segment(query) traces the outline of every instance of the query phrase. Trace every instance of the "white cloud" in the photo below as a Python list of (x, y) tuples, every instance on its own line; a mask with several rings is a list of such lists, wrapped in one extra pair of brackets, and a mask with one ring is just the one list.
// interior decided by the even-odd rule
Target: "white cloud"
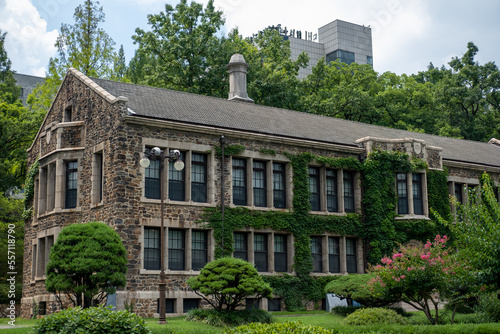
[(20, 73), (41, 76), (45, 76), (45, 71), (49, 58), (56, 54), (56, 49), (54, 46), (58, 34), (58, 30), (47, 31), (47, 22), (41, 18), (39, 13), (30, 0), (7, 0), (0, 5), (0, 29), (3, 33), (7, 32), (5, 43), (5, 48), (12, 63), (12, 69)]

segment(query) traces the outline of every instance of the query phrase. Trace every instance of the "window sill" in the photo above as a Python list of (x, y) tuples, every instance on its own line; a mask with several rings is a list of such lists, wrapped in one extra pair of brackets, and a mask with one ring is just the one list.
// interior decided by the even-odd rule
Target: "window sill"
[(55, 214), (62, 213), (75, 213), (83, 211), (81, 207), (77, 207), (75, 208), (67, 209), (57, 208), (49, 212), (42, 213), (37, 216), (37, 220), (38, 219), (50, 216)]
[(230, 205), (229, 203), (229, 208), (246, 208), (250, 210), (272, 211), (285, 212), (290, 212), (291, 210), (287, 208), (282, 208), (266, 207), (254, 206), (236, 205), (231, 203)]
[(104, 204), (102, 201), (101, 202), (93, 204), (91, 204), (91, 209), (102, 207)]
[(35, 277), (35, 281), (31, 281), (34, 282), (36, 283), (38, 281), (44, 281), (46, 280), (46, 276), (45, 275), (43, 276), (37, 276)]
[[(165, 272), (166, 275), (183, 275), (188, 276), (199, 275), (201, 271), (193, 270), (172, 270), (166, 269)], [(140, 269), (139, 274), (144, 275), (160, 275), (161, 270)]]
[(407, 214), (409, 215), (402, 215), (395, 217), (395, 220), (431, 220), (430, 218), (424, 215), (413, 215)]
[[(215, 202), (211, 203), (205, 202), (182, 201), (174, 201), (166, 199), (165, 201), (164, 199), (164, 204), (173, 205), (180, 205), (185, 206), (187, 205), (191, 206), (208, 207), (214, 207), (216, 206)], [(141, 202), (146, 203), (156, 204), (160, 204), (162, 200), (158, 199), (150, 199), (145, 197), (141, 197)]]
[(338, 212), (320, 211), (309, 211), (310, 214), (321, 215), (332, 215), (341, 216), (345, 216), (348, 214), (345, 212)]

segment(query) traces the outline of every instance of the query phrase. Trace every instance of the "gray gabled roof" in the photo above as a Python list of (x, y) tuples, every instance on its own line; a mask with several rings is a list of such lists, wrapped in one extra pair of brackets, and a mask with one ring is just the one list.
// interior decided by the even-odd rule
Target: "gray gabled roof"
[(427, 145), (441, 147), (443, 159), (491, 166), (500, 167), (500, 147), (485, 143), (437, 136), (372, 125), (306, 113), (217, 98), (164, 89), (98, 79), (91, 79), (98, 85), (108, 92), (116, 97), (123, 96), (128, 98), (128, 107), (134, 112), (136, 117), (143, 117), (181, 122), (219, 128), (234, 129), (244, 131), (331, 143), (357, 147), (356, 140), (368, 136), (372, 137), (392, 139), (409, 138), (424, 140)]

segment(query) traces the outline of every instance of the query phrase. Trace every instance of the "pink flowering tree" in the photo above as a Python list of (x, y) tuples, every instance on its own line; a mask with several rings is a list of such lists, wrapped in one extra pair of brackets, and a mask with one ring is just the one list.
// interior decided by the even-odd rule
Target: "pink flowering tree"
[(418, 310), (422, 310), (433, 325), (439, 322), (439, 304), (446, 298), (455, 298), (462, 284), (463, 273), (466, 268), (456, 261), (455, 253), (446, 248), (447, 236), (442, 237), (438, 235), (433, 242), (428, 241), (424, 246), (401, 246), (399, 251), (395, 253), (390, 257), (381, 258), (381, 264), (371, 267), (370, 271), (378, 275), (368, 283), (376, 293), (400, 296), (400, 300), (409, 304)]

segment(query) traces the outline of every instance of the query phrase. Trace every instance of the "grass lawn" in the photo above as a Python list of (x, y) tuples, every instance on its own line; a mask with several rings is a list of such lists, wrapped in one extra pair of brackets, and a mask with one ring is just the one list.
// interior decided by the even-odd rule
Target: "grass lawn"
[[(273, 312), (275, 322), (299, 321), (304, 324), (318, 326), (328, 329), (334, 329), (336, 333), (429, 333), (463, 333), (467, 334), (476, 333), (500, 333), (500, 324), (466, 324), (444, 325), (433, 326), (427, 325), (409, 325), (405, 326), (387, 325), (365, 326), (346, 326), (342, 325), (343, 317), (338, 315), (333, 315), (323, 311), (314, 311), (312, 312)], [(160, 333), (191, 334), (189, 333), (204, 334), (217, 334), (222, 332), (223, 328), (210, 326), (200, 323), (186, 321), (184, 316), (167, 318), (167, 325), (158, 325), (158, 319), (150, 318), (146, 320), (146, 324), (151, 330), (153, 334)], [(15, 334), (30, 333), (32, 327), (36, 324), (37, 320), (16, 319), (16, 327), (11, 329), (0, 329), (1, 334)], [(7, 326), (9, 319), (0, 319), (0, 326)], [(419, 314), (416, 317), (424, 316)]]

